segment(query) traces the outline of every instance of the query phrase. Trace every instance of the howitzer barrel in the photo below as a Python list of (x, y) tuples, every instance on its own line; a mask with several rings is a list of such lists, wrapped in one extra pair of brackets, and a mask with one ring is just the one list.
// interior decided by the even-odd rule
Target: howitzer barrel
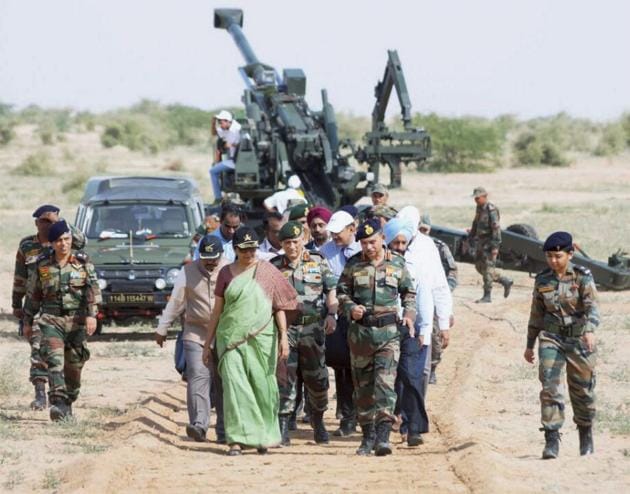
[(247, 39), (244, 34), (241, 28), (243, 24), (243, 11), (240, 9), (215, 9), (214, 14), (214, 28), (226, 29), (232, 36), (238, 48), (248, 65), (252, 65), (260, 63)]

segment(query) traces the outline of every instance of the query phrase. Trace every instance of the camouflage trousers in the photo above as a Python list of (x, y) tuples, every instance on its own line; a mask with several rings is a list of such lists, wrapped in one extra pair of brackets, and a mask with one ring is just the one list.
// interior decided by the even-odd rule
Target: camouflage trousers
[(396, 325), (391, 325), (380, 328), (376, 327), (367, 327), (351, 322), (348, 335), (354, 391), (353, 397), (357, 410), (359, 425), (367, 425), (372, 423), (393, 422), (395, 418), (394, 411), (397, 399), (395, 386), (400, 350), (400, 336)]
[(38, 322), (36, 320), (32, 326), (32, 335), (29, 341), (31, 351), (30, 358), (30, 370), (29, 375), (31, 383), (44, 382), (48, 381), (48, 370), (45, 362), (41, 354), (41, 333)]
[(79, 394), (81, 383), (81, 374), (84, 363), (90, 358), (90, 353), (87, 347), (87, 336), (84, 323), (86, 318), (82, 316), (55, 316), (48, 314), (43, 314), (39, 321), (42, 339), (41, 344), (41, 354), (48, 368), (49, 392), (50, 401), (54, 403), (56, 399), (64, 399), (71, 403), (75, 401)]
[(475, 254), (475, 267), (478, 273), (482, 275), (484, 289), (491, 290), (493, 282), (500, 282), (500, 276), (496, 270), (496, 261), (493, 260), (491, 252), (492, 248), (491, 246), (478, 245)]
[(565, 405), (562, 393), (562, 371), (566, 364), (566, 372), (569, 395), (574, 413), (574, 422), (578, 425), (590, 426), (595, 416), (595, 394), (594, 390), (596, 381), (595, 373), (596, 353), (587, 351), (580, 338), (558, 336), (545, 332), (541, 332), (539, 338), (539, 378), (542, 384), (542, 389), (540, 393), (541, 411), (541, 420), (543, 428), (547, 430), (559, 430), (564, 422), (564, 413)]
[(431, 338), (431, 366), (434, 367), (438, 365), (441, 361), (442, 355), (442, 341), (440, 336), (440, 332), (438, 321), (434, 316)]
[(325, 362), (325, 336), (324, 329), (318, 321), (307, 325), (293, 325), (288, 328), (289, 356), (285, 363), (279, 362), (278, 366), (277, 375), (280, 399), (279, 414), (292, 414), (296, 408), (297, 385), (297, 372), (299, 367), (307, 391), (306, 396), (311, 410), (324, 412), (327, 408), (329, 383), (328, 378), (328, 372)]

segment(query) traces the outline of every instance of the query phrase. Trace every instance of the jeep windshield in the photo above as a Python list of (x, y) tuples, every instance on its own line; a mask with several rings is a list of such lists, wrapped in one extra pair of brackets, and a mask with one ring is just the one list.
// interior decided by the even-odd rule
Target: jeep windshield
[(86, 233), (88, 238), (93, 239), (128, 238), (130, 234), (135, 238), (183, 238), (191, 236), (191, 228), (188, 221), (185, 205), (143, 204), (103, 204), (90, 207), (86, 220)]

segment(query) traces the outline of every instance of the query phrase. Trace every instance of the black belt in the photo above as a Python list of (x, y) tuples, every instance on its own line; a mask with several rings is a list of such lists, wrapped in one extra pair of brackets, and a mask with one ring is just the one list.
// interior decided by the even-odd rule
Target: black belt
[(319, 315), (314, 314), (312, 315), (305, 315), (297, 318), (294, 324), (299, 325), (305, 325), (313, 323), (318, 322), (322, 319)]
[(365, 313), (361, 319), (356, 322), (364, 326), (377, 327), (383, 327), (398, 323), (398, 315), (395, 313), (389, 313), (377, 315), (373, 314)]
[(585, 325), (581, 324), (575, 324), (567, 325), (555, 324), (545, 323), (544, 331), (566, 337), (579, 337), (583, 335), (584, 331)]
[(42, 310), (42, 314), (47, 314), (60, 317), (65, 316), (73, 316), (80, 312), (80, 309), (71, 309), (73, 310), (54, 308), (43, 308)]

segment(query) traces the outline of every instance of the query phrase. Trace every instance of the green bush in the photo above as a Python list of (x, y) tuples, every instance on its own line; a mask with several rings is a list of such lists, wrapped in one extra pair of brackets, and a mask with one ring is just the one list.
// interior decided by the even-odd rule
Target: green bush
[(18, 166), (11, 171), (11, 174), (21, 176), (47, 176), (54, 175), (54, 171), (51, 166), (49, 153), (43, 151), (39, 151), (26, 157)]
[(414, 120), (414, 126), (424, 127), (430, 134), (432, 141), (432, 156), (430, 164), (431, 168), (441, 171), (456, 172), (466, 172), (490, 170), (499, 165), (503, 147), (505, 140), (504, 129), (494, 121), (481, 118), (469, 117), (454, 118), (442, 117), (433, 113), (428, 115), (415, 115)]
[(8, 118), (4, 117), (0, 117), (0, 146), (6, 145), (15, 137), (15, 133), (14, 129), (15, 123), (14, 121)]
[(630, 146), (630, 113), (624, 113), (621, 118), (620, 122), (624, 130), (625, 135), (626, 139), (626, 146)]
[(594, 151), (594, 154), (598, 156), (611, 156), (619, 154), (624, 150), (627, 144), (627, 138), (622, 122), (616, 122), (606, 125), (603, 129), (597, 146)]
[(521, 133), (516, 139), (513, 145), (514, 158), (516, 166), (567, 166), (569, 162), (560, 143), (548, 135), (540, 131), (527, 130)]
[(57, 130), (53, 121), (48, 119), (44, 119), (39, 125), (36, 132), (40, 139), (43, 145), (53, 145), (57, 137)]

